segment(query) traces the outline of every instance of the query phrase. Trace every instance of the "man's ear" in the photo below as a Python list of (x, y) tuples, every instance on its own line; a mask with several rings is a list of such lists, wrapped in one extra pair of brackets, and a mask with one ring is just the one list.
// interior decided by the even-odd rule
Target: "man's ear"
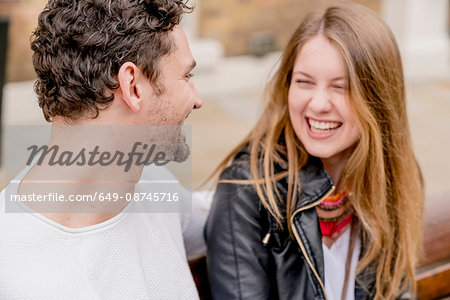
[(140, 109), (140, 103), (142, 99), (141, 87), (139, 81), (143, 75), (140, 70), (133, 62), (125, 62), (120, 68), (118, 73), (118, 77), (121, 93), (122, 91), (122, 97), (124, 101), (134, 112), (138, 112)]

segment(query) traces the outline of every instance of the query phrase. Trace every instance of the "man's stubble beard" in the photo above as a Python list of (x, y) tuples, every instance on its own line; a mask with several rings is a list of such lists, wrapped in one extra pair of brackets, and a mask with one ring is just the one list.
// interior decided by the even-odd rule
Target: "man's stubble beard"
[[(161, 112), (160, 117), (162, 116), (158, 123), (161, 124), (179, 124), (177, 125), (161, 125), (166, 126), (167, 134), (164, 136), (168, 138), (168, 143), (163, 148), (163, 150), (166, 154), (166, 160), (173, 161), (179, 163), (183, 163), (189, 158), (190, 154), (190, 148), (186, 140), (186, 135), (184, 131), (183, 124), (185, 120), (186, 120), (190, 113), (186, 114), (184, 118), (180, 121), (173, 122), (173, 117), (171, 118), (169, 113), (167, 114), (169, 107), (160, 106)], [(161, 97), (165, 94), (166, 90), (165, 88), (161, 88), (160, 84), (160, 94), (156, 96), (156, 101), (165, 101)], [(161, 135), (157, 138), (160, 139)], [(172, 122), (168, 121), (172, 119)], [(170, 137), (174, 137), (173, 139)]]
[(165, 153), (165, 158), (167, 161), (171, 161), (179, 163), (183, 163), (189, 158), (190, 154), (190, 148), (186, 140), (186, 135), (182, 125), (163, 125), (163, 127), (156, 131), (158, 132), (155, 145), (156, 144), (159, 152)]
[(173, 157), (173, 161), (180, 163), (184, 162), (189, 158), (190, 154), (190, 148), (188, 144), (187, 144), (185, 132), (184, 133), (183, 127), (180, 126), (178, 136), (177, 136), (175, 141), (171, 150), (171, 156)]

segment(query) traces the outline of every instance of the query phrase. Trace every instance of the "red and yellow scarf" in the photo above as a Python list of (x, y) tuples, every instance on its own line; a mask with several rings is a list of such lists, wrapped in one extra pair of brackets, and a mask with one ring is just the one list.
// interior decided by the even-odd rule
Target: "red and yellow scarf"
[(320, 226), (321, 231), (323, 236), (327, 236), (332, 237), (340, 234), (341, 230), (349, 224), (351, 223), (354, 213), (351, 202), (349, 200), (346, 192), (342, 190), (334, 195), (326, 197), (317, 207), (317, 212), (319, 220)]

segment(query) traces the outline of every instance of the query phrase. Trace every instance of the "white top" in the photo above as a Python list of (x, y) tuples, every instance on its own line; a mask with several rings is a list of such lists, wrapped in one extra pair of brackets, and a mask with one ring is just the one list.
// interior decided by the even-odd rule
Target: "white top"
[[(329, 249), (325, 244), (322, 244), (324, 257), (325, 277), (325, 289), (327, 300), (338, 300), (341, 298), (345, 277), (345, 272), (346, 262), (349, 245), (350, 234), (351, 230), (347, 229), (332, 245)], [(353, 251), (346, 297), (345, 300), (354, 300), (355, 278), (356, 267), (357, 265), (360, 253), (360, 239), (358, 234)]]
[(197, 211), (197, 215), (189, 214), (161, 213), (132, 213), (142, 211), (141, 203), (131, 203), (119, 214), (103, 223), (76, 229), (65, 227), (44, 217), (40, 214), (23, 211), (23, 213), (5, 213), (5, 189), (0, 195), (0, 299), (155, 299), (198, 299), (198, 294), (189, 268), (185, 250), (189, 249), (191, 257), (197, 256), (206, 250), (202, 237), (203, 226), (206, 219), (207, 209)]

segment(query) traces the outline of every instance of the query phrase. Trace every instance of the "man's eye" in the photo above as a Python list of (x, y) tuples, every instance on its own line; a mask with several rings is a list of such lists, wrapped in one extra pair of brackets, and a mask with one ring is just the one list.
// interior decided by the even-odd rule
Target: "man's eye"
[(193, 73), (189, 73), (185, 75), (185, 78), (188, 79), (192, 78), (194, 75)]

